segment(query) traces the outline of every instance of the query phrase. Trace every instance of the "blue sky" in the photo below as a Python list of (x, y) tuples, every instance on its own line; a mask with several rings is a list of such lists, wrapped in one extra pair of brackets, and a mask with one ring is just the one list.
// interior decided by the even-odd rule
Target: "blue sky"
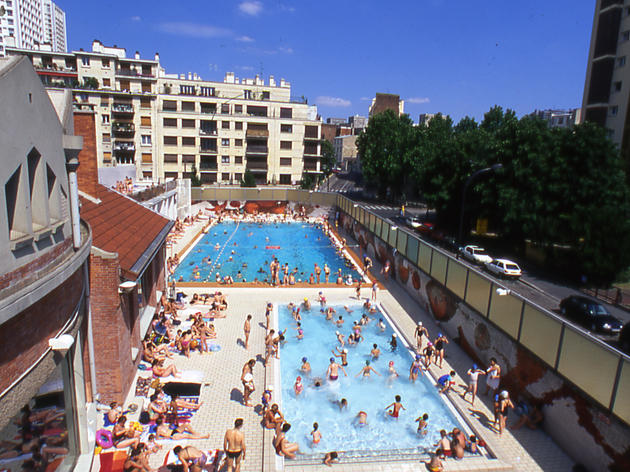
[(370, 100), (376, 92), (396, 93), (406, 100), (405, 111), (417, 122), (419, 114), (440, 112), (451, 115), (456, 121), (467, 115), (480, 119), (493, 104), (513, 109), (520, 115), (542, 108), (573, 108), (581, 105), (595, 0), (485, 0), (337, 1), (241, 0), (189, 0), (171, 1), (155, 0), (99, 1), (57, 0), (67, 15), (69, 48), (89, 50), (93, 39), (127, 48), (128, 56), (139, 50), (143, 58), (150, 58), (157, 50), (168, 73), (198, 72), (204, 79), (222, 81), (226, 71), (234, 71), (238, 77), (251, 77), (262, 72), (266, 81), (269, 75), (290, 80), (293, 95), (306, 96), (311, 104), (316, 103), (323, 118), (334, 116), (367, 115)]

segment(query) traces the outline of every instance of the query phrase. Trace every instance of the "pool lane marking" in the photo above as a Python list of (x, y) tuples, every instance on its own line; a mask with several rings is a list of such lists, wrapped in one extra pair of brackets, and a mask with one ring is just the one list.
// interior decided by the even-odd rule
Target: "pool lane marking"
[(217, 264), (225, 249), (231, 240), (238, 230), (238, 229), (240, 225), (240, 220), (239, 220), (234, 231), (228, 238), (221, 249), (220, 250), (210, 270), (209, 276), (210, 278), (213, 274), (217, 265)]
[[(282, 393), (280, 373), (280, 360), (272, 356), (271, 362), (273, 363), (274, 377), (273, 383), (274, 387), (274, 392), (277, 392), (276, 401), (274, 402), (282, 406)], [(279, 336), (279, 320), (278, 303), (274, 301), (273, 310), (273, 328)], [(274, 450), (276, 471), (280, 471), (284, 470), (284, 457), (275, 453), (275, 447)], [(278, 350), (278, 356), (281, 356), (281, 350), (279, 345)]]
[[(479, 438), (484, 438), (473, 425), (466, 420), (464, 413), (459, 411), (458, 407), (454, 403), (448, 396), (441, 394), (437, 394), (442, 402), (453, 415), (461, 424), (467, 435), (474, 434)], [(415, 350), (411, 348), (406, 338), (399, 329), (397, 324), (389, 314), (380, 301), (376, 301), (375, 304), (379, 309), (381, 313), (385, 316), (393, 330), (397, 333), (397, 336), (401, 339), (413, 361), (415, 358)], [(431, 371), (427, 369), (423, 372), (434, 382), (434, 388), (437, 384), (437, 380)], [(496, 458), (496, 454), (486, 447), (487, 452), (492, 452)], [(482, 455), (487, 458), (492, 456), (488, 454)]]

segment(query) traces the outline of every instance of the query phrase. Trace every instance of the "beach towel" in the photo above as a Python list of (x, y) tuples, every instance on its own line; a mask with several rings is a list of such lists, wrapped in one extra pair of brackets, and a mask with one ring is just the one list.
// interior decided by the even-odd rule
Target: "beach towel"
[[(206, 464), (214, 465), (215, 471), (224, 455), (223, 451), (219, 449), (213, 449), (211, 450), (202, 450), (202, 452), (206, 454), (207, 458), (208, 458)], [(166, 456), (164, 460), (164, 465), (181, 465), (181, 462), (175, 453), (171, 449)]]
[(100, 463), (100, 472), (123, 472), (124, 461), (125, 462), (127, 458), (127, 451), (123, 450), (117, 450), (115, 451), (103, 452), (99, 455)]

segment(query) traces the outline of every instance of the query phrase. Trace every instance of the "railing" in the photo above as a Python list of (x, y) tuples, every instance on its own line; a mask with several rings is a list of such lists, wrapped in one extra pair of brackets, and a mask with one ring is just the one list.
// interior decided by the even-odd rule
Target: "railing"
[(137, 71), (133, 70), (117, 69), (116, 71), (116, 75), (133, 77), (146, 78), (155, 78), (155, 77), (152, 73), (147, 74), (141, 73)]
[(134, 143), (124, 142), (115, 142), (112, 148), (116, 151), (135, 151), (135, 145)]
[(630, 425), (630, 411), (626, 396), (630, 389), (630, 357), (614, 349), (588, 332), (514, 293), (496, 292), (505, 288), (477, 270), (463, 264), (449, 254), (428, 243), (417, 236), (398, 228), (395, 224), (359, 206), (345, 196), (338, 195), (338, 204), (340, 209), (390, 247), (394, 248), (414, 266), (442, 285), (469, 307), (491, 323), (511, 339), (533, 353), (551, 369), (577, 387), (592, 399)]
[(268, 147), (265, 145), (248, 145), (246, 148), (246, 154), (265, 154), (265, 156), (268, 152)]
[(118, 113), (132, 113), (134, 112), (133, 107), (132, 105), (122, 104), (113, 104), (112, 107), (112, 111)]
[(176, 189), (177, 183), (175, 180), (173, 180), (161, 184), (150, 187), (132, 194), (130, 194), (130, 197), (139, 202), (142, 202), (150, 200), (158, 196), (168, 192)]
[(208, 129), (200, 128), (199, 133), (202, 135), (212, 136), (216, 136), (218, 133), (217, 129)]
[(252, 170), (267, 170), (268, 168), (267, 162), (266, 160), (262, 162), (252, 161), (247, 161), (246, 168)]
[(290, 102), (293, 103), (308, 104), (308, 100), (306, 97), (302, 96), (299, 97), (295, 96), (291, 96), (290, 98)]
[(127, 133), (131, 133), (135, 131), (135, 125), (132, 123), (125, 123), (116, 122), (112, 123), (112, 132)]
[(217, 148), (215, 147), (206, 148), (204, 147), (200, 147), (199, 150), (200, 153), (211, 154), (217, 154)]
[(202, 158), (200, 161), (200, 170), (216, 170), (218, 169), (218, 165), (216, 161), (206, 161)]

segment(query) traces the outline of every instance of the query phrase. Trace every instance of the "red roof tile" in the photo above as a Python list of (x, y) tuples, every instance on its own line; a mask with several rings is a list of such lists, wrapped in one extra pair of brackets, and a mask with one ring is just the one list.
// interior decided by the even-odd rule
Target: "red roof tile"
[(138, 275), (132, 269), (142, 256), (151, 246), (158, 236), (162, 241), (157, 241), (161, 246), (173, 222), (127, 197), (99, 184), (95, 187), (97, 195), (90, 195), (96, 199), (100, 199), (101, 203), (96, 203), (90, 199), (81, 197), (81, 218), (88, 222), (92, 230), (93, 246), (108, 252), (118, 253), (120, 265), (123, 270)]

